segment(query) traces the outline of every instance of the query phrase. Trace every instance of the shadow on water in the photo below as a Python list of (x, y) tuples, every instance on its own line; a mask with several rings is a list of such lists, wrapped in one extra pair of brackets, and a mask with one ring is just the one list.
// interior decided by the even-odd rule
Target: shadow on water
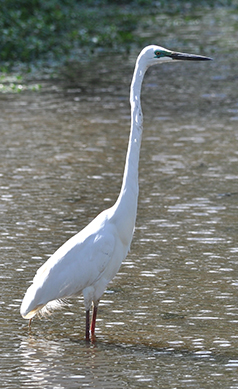
[(122, 342), (104, 341), (100, 340), (93, 343), (88, 343), (65, 338), (54, 340), (47, 339), (44, 333), (37, 337), (29, 336), (22, 340), (19, 349), (19, 359), (21, 367), (21, 376), (25, 384), (37, 382), (46, 387), (61, 385), (65, 387), (85, 387), (83, 386), (110, 388), (115, 386), (119, 388), (158, 387), (168, 388), (172, 385), (184, 385), (190, 387), (202, 387), (216, 384), (221, 387), (229, 382), (229, 373), (238, 366), (238, 354), (231, 356), (213, 353), (209, 351), (197, 352), (169, 349), (142, 344), (126, 344)]

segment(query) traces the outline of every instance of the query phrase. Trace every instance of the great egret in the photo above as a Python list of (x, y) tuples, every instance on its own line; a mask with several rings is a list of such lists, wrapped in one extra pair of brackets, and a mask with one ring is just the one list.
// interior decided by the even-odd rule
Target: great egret
[(55, 308), (59, 305), (61, 299), (77, 296), (83, 292), (86, 315), (86, 339), (89, 340), (89, 311), (93, 302), (93, 313), (91, 325), (91, 335), (94, 335), (98, 304), (108, 284), (117, 273), (130, 248), (136, 220), (138, 192), (138, 170), (140, 149), (143, 127), (143, 118), (140, 99), (142, 82), (146, 71), (150, 66), (165, 62), (178, 60), (203, 61), (212, 59), (208, 57), (171, 51), (159, 46), (149, 45), (142, 50), (137, 59), (130, 89), (131, 119), (131, 128), (122, 185), (118, 199), (112, 207), (102, 212), (82, 230), (62, 245), (38, 270), (33, 280), (33, 284), (28, 289), (22, 302), (20, 311), (23, 318), (32, 320), (36, 313), (43, 313)]

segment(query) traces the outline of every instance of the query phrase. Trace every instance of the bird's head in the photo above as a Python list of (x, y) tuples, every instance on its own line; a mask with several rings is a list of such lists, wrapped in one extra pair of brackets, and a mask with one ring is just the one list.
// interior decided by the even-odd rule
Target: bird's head
[(150, 46), (145, 47), (142, 51), (139, 57), (142, 61), (145, 61), (146, 68), (147, 67), (154, 65), (158, 63), (169, 62), (178, 60), (197, 61), (202, 61), (211, 60), (211, 58), (209, 57), (198, 55), (184, 53), (172, 51), (162, 47), (154, 45), (150, 45)]

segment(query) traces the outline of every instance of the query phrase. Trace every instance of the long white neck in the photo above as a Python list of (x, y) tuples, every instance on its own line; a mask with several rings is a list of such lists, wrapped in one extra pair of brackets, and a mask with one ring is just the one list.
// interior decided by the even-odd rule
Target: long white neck
[(131, 85), (130, 93), (131, 115), (131, 128), (125, 166), (121, 190), (117, 201), (114, 206), (115, 215), (117, 215), (117, 223), (119, 227), (120, 225), (119, 219), (122, 218), (122, 228), (125, 235), (125, 239), (127, 238), (131, 241), (134, 229), (136, 217), (139, 188), (138, 181), (138, 174), (140, 150), (143, 128), (143, 118), (140, 99), (142, 82), (147, 68), (139, 55), (135, 68)]
[(121, 196), (126, 192), (133, 192), (137, 200), (138, 194), (138, 173), (140, 150), (143, 128), (143, 117), (140, 98), (141, 94), (141, 88), (144, 76), (146, 69), (141, 67), (139, 59), (136, 64), (131, 85), (130, 93), (131, 115), (131, 124), (130, 135), (127, 153), (125, 166), (122, 185), (120, 196)]

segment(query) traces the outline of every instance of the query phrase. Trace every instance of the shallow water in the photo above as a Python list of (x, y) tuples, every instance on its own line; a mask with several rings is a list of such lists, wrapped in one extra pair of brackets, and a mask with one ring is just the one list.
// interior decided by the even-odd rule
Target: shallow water
[[(61, 80), (43, 81), (42, 92), (1, 95), (0, 193), (1, 293), (0, 307), (1, 315), (0, 337), (1, 361), (0, 387), (89, 388), (180, 388), (238, 388), (238, 329), (238, 265), (237, 214), (238, 200), (237, 177), (238, 155), (237, 149), (238, 139), (237, 125), (238, 115), (235, 24), (234, 14), (217, 10), (186, 23), (179, 17), (172, 20), (164, 17), (164, 36), (159, 43), (171, 48), (211, 55), (216, 60), (211, 63), (187, 63), (164, 65), (149, 70), (143, 85), (144, 134), (142, 144), (140, 167), (140, 193), (137, 222), (131, 251), (103, 297), (99, 309), (95, 343), (85, 344), (84, 339), (84, 312), (82, 299), (75, 300), (49, 318), (33, 321), (30, 333), (19, 313), (21, 300), (38, 267), (67, 239), (83, 227), (102, 210), (113, 204), (119, 192), (129, 132), (130, 116), (128, 93), (136, 53), (132, 54), (130, 60), (122, 57), (99, 58), (96, 72), (94, 64), (82, 64)], [(156, 34), (151, 27), (150, 34)]]

